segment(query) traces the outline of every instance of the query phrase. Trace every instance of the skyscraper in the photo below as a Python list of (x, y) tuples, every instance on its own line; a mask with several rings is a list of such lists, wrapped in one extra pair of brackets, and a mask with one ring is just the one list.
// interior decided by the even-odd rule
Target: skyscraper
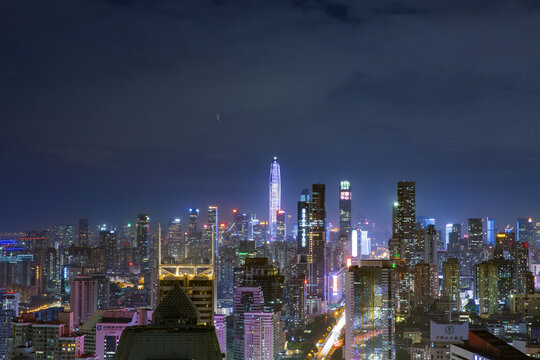
[(118, 263), (117, 240), (117, 236), (116, 231), (112, 230), (106, 230), (100, 232), (100, 247), (103, 249), (105, 257), (105, 271), (115, 271)]
[(310, 226), (309, 233), (308, 273), (308, 305), (309, 313), (319, 313), (324, 311), (325, 294), (326, 268), (325, 254), (326, 236), (326, 219), (325, 196), (325, 184), (313, 184), (310, 204), (309, 219)]
[(398, 237), (402, 245), (403, 253), (401, 257), (409, 267), (411, 264), (412, 256), (415, 250), (416, 241), (415, 240), (416, 236), (415, 227), (416, 215), (415, 192), (415, 182), (409, 181), (401, 181), (397, 183), (397, 227)]
[(472, 251), (478, 251), (482, 249), (483, 239), (483, 218), (469, 218), (468, 221), (467, 232), (468, 230), (469, 250)]
[(190, 208), (188, 211), (188, 236), (191, 236), (195, 234), (198, 230), (198, 223), (197, 225), (199, 214), (199, 209)]
[(213, 235), (214, 249), (214, 254), (217, 259), (218, 253), (218, 233), (219, 229), (218, 220), (218, 207), (216, 206), (209, 206), (208, 213), (208, 224), (210, 231), (212, 231)]
[(283, 210), (279, 210), (277, 211), (276, 222), (276, 236), (275, 240), (282, 242), (286, 240), (286, 212)]
[(263, 312), (264, 308), (264, 300), (263, 293), (260, 287), (254, 286), (256, 287), (240, 287), (236, 289), (234, 300), (233, 317), (234, 315), (234, 329), (233, 360), (244, 360), (244, 337), (245, 333), (244, 328), (244, 315), (248, 312)]
[(149, 270), (149, 223), (150, 219), (148, 214), (140, 214), (137, 216), (136, 231), (136, 243), (137, 261), (140, 267), (142, 273), (147, 273)]
[(425, 232), (424, 241), (424, 261), (429, 264), (438, 265), (437, 256), (437, 236), (436, 238), (437, 233), (434, 225), (428, 225)]
[(85, 247), (88, 246), (88, 219), (86, 218), (82, 218), (80, 219), (79, 220), (79, 246)]
[(347, 239), (349, 239), (351, 235), (351, 189), (350, 182), (346, 180), (340, 181), (339, 202), (339, 224), (340, 238), (344, 237)]
[(460, 295), (460, 266), (457, 258), (450, 258), (443, 263), (442, 269), (443, 273), (442, 295), (447, 296), (450, 303), (451, 308), (456, 311), (459, 311), (461, 308)]
[(269, 225), (271, 237), (271, 240), (275, 240), (276, 236), (277, 215), (277, 211), (281, 209), (281, 183), (280, 166), (276, 156), (273, 161), (270, 168), (269, 191)]
[(392, 261), (386, 260), (367, 260), (362, 262), (362, 266), (351, 266), (346, 273), (346, 314), (345, 343), (343, 348), (345, 360), (358, 359), (393, 359), (395, 351), (394, 324), (395, 313), (394, 306), (394, 270)]
[(492, 246), (496, 245), (495, 244), (495, 224), (494, 220), (489, 217), (485, 219), (486, 225), (486, 232), (485, 230), (486, 238), (486, 244)]
[(523, 243), (533, 243), (535, 235), (535, 225), (532, 218), (519, 218), (517, 221), (517, 241)]
[(300, 197), (300, 201), (298, 201), (298, 216), (297, 223), (298, 221), (297, 232), (298, 230), (297, 239), (297, 254), (307, 254), (309, 251), (309, 211), (310, 195), (308, 189), (304, 189), (301, 193)]
[(413, 284), (414, 302), (416, 309), (423, 311), (428, 311), (438, 294), (439, 285), (438, 280), (437, 266), (422, 261), (414, 265), (414, 279)]
[(98, 300), (97, 281), (92, 276), (84, 275), (79, 275), (72, 279), (70, 285), (71, 291), (70, 308), (74, 315), (74, 320), (75, 324), (83, 324), (98, 308)]

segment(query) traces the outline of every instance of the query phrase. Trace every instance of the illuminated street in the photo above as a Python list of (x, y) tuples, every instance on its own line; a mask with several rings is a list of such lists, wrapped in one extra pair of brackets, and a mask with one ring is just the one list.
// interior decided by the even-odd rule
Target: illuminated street
[(345, 325), (345, 312), (344, 310), (338, 319), (336, 324), (331, 331), (327, 337), (320, 351), (316, 354), (315, 359), (326, 359), (329, 354), (333, 348), (334, 344), (339, 338), (340, 334), (342, 330)]

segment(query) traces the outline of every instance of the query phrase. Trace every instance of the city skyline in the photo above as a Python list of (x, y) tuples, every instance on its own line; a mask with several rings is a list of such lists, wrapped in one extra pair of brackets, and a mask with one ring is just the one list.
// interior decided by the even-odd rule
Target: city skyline
[[(534, 135), (540, 130), (537, 84), (540, 80), (536, 37), (538, 8), (526, 1), (463, 2), (437, 3), (413, 0), (402, 6), (389, 1), (351, 4), (277, 1), (271, 6), (222, 1), (191, 4), (164, 1), (157, 4), (135, 0), (82, 2), (68, 5), (37, 1), (3, 3), (0, 38), (4, 47), (0, 91), (0, 114), (5, 124), (0, 161), (6, 173), (0, 180), (1, 195), (8, 212), (0, 219), (0, 230), (11, 231), (67, 221), (73, 216), (120, 223), (143, 211), (163, 220), (190, 207), (248, 208), (262, 217), (267, 215), (267, 161), (276, 154), (283, 166), (283, 207), (290, 211), (305, 183), (319, 182), (329, 185), (328, 213), (332, 220), (336, 212), (335, 185), (342, 179), (350, 180), (355, 190), (354, 210), (380, 223), (389, 221), (388, 204), (394, 201), (393, 184), (399, 180), (413, 179), (419, 185), (418, 213), (451, 222), (470, 217), (494, 217), (498, 223), (514, 221), (513, 216), (540, 216), (536, 195), (539, 149)], [(311, 147), (320, 138), (326, 146)]]

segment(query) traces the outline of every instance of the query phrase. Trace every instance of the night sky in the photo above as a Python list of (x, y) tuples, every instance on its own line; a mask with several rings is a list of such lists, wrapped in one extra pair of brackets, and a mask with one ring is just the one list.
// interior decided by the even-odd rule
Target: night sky
[(284, 208), (296, 214), (296, 201), (302, 189), (315, 182), (327, 183), (328, 218), (337, 219), (337, 189), (340, 179), (350, 179), (353, 187), (353, 220), (360, 213), (382, 225), (390, 225), (397, 180), (411, 179), (417, 182), (417, 214), (436, 217), (439, 224), (462, 221), (469, 217), (494, 216), (497, 228), (524, 216), (540, 217), (540, 142), (540, 2), (536, 0), (367, 1), (291, 0), (254, 1), (94, 0), (4, 0), (0, 6), (0, 35), (1, 203), (0, 232), (28, 230), (63, 223), (75, 223), (79, 217), (89, 217), (91, 224), (133, 222), (137, 213), (150, 212), (153, 222), (184, 215), (188, 206), (204, 210), (211, 204), (219, 205), (222, 216), (234, 207), (267, 218), (269, 165), (275, 154), (281, 163)]

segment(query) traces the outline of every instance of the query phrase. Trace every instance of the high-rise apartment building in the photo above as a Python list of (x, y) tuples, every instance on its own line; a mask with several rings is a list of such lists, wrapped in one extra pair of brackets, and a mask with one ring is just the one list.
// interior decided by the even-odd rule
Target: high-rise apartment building
[(451, 307), (454, 311), (458, 311), (461, 309), (460, 294), (460, 266), (457, 258), (449, 258), (447, 261), (443, 262), (442, 269), (443, 274), (442, 295), (448, 297), (449, 302)]
[(477, 280), (479, 303), (479, 312), (481, 316), (486, 317), (496, 313), (498, 309), (499, 292), (498, 285), (498, 278), (499, 270), (496, 264), (489, 262), (483, 262), (477, 266)]
[(277, 211), (281, 209), (281, 182), (280, 165), (275, 156), (270, 166), (269, 191), (269, 225), (271, 240), (275, 240), (276, 235), (277, 215)]
[(414, 265), (413, 272), (413, 283), (414, 303), (416, 310), (428, 311), (438, 296), (439, 283), (438, 282), (438, 269), (436, 265), (428, 263), (422, 262), (422, 261)]
[(402, 245), (403, 253), (400, 258), (410, 267), (416, 244), (416, 233), (415, 229), (416, 215), (415, 188), (415, 182), (409, 181), (400, 181), (397, 185), (397, 235)]
[(356, 359), (394, 359), (395, 349), (394, 326), (394, 265), (392, 261), (386, 260), (367, 260), (362, 262), (362, 266), (351, 266), (346, 273), (346, 316), (344, 354), (345, 360)]
[(92, 276), (86, 275), (79, 275), (70, 281), (70, 289), (71, 293), (70, 300), (70, 308), (73, 313), (75, 324), (83, 324), (98, 308), (98, 300), (97, 281)]

